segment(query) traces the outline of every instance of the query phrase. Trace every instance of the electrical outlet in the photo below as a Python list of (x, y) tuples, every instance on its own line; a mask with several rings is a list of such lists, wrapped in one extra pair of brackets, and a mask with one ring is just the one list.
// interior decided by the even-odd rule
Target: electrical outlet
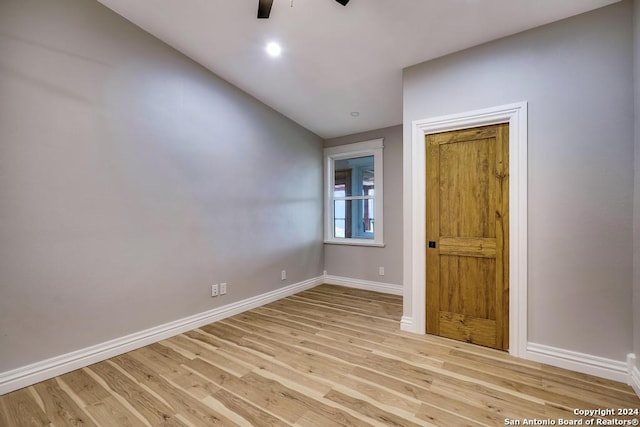
[(227, 283), (225, 282), (221, 283), (220, 284), (220, 295), (225, 295), (227, 292)]
[(384, 276), (385, 274), (385, 270), (383, 266), (380, 266), (379, 269), (379, 274), (380, 276)]
[(211, 287), (211, 296), (213, 297), (217, 297), (219, 293), (219, 285), (217, 284), (212, 284)]
[(281, 273), (281, 280), (286, 280), (287, 276), (286, 274), (286, 270), (282, 270)]

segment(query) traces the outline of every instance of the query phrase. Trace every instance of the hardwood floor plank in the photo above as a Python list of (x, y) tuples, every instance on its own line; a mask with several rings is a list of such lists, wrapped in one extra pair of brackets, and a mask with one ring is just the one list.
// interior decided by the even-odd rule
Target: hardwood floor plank
[(373, 313), (351, 307), (325, 301), (319, 301), (313, 298), (308, 298), (300, 296), (291, 296), (292, 301), (299, 302), (303, 308), (306, 303), (306, 310), (333, 318), (339, 317), (343, 321), (351, 323), (357, 326), (365, 325), (370, 328), (394, 331), (398, 329), (397, 320), (379, 316)]
[(140, 418), (123, 405), (114, 397), (99, 383), (86, 372), (87, 367), (63, 375), (60, 378), (79, 399), (85, 403), (83, 409), (89, 413), (93, 419), (99, 420), (106, 425), (121, 426), (142, 426), (146, 425)]
[(321, 321), (342, 325), (348, 325), (350, 328), (376, 334), (381, 329), (390, 331), (394, 331), (398, 329), (397, 320), (381, 318), (371, 314), (367, 315), (351, 312), (345, 308), (339, 308), (329, 304), (307, 298), (300, 297), (293, 295), (290, 300), (285, 301), (281, 300), (268, 304), (265, 308), (284, 308), (286, 312), (298, 313), (304, 317)]
[[(490, 426), (493, 424), (485, 424), (471, 420), (465, 417), (451, 413), (430, 405), (423, 405), (421, 409), (417, 414), (417, 417), (433, 425), (440, 426), (472, 427)], [(505, 425), (503, 423), (494, 425)]]
[(289, 367), (298, 371), (306, 375), (312, 376), (319, 379), (331, 382), (333, 378), (335, 378), (350, 374), (353, 370), (354, 366), (344, 361), (327, 355), (319, 354), (315, 352), (293, 349), (289, 352), (278, 355), (277, 360), (285, 364)]
[(297, 334), (304, 333), (308, 335), (313, 335), (320, 331), (322, 325), (316, 326), (310, 326), (300, 323), (295, 323), (285, 319), (279, 319), (279, 318), (262, 314), (256, 310), (255, 312), (249, 312), (243, 313), (230, 319), (226, 319), (219, 323), (225, 324), (223, 322), (243, 321), (244, 323), (266, 326), (270, 328), (281, 330), (286, 330), (288, 334), (295, 338)]
[[(216, 350), (212, 353), (204, 353), (198, 357), (208, 360), (215, 360), (215, 363), (232, 373), (241, 376), (247, 373), (253, 369), (253, 367), (249, 367), (245, 364), (239, 363), (239, 362), (232, 353), (231, 356), (228, 351), (221, 351), (231, 348), (239, 348), (245, 350), (249, 353), (254, 354), (253, 351), (245, 347), (238, 346), (230, 342), (226, 342), (212, 335), (200, 330), (192, 331), (187, 333), (190, 338), (202, 345), (210, 345), (215, 342)], [(270, 358), (272, 357), (260, 352), (254, 352), (258, 353), (266, 358)]]
[(257, 342), (250, 341), (245, 338), (246, 334), (239, 329), (231, 326), (224, 327), (218, 324), (210, 324), (201, 328), (203, 331), (222, 339), (240, 346), (246, 347), (273, 357), (276, 353), (276, 350), (268, 345)]
[(308, 290), (302, 293), (309, 292), (318, 292), (330, 295), (350, 296), (351, 297), (372, 301), (370, 300), (393, 304), (398, 307), (397, 315), (399, 318), (402, 314), (402, 309), (403, 299), (401, 295), (395, 295), (387, 294), (365, 290), (345, 287), (336, 285), (330, 285), (326, 284)]
[(27, 389), (22, 389), (2, 397), (3, 418), (5, 418), (8, 426), (22, 427), (25, 426), (41, 426), (50, 424), (51, 422), (49, 418), (41, 408), (40, 408)]
[(248, 422), (250, 426), (261, 426), (284, 427), (288, 425), (288, 424), (276, 417), (262, 410), (248, 401), (241, 398), (231, 393), (224, 389), (221, 389), (212, 396), (212, 397), (243, 418)]
[(475, 386), (471, 383), (463, 384), (445, 381), (437, 380), (432, 384), (431, 390), (436, 393), (451, 399), (489, 410), (494, 410), (504, 416), (516, 419), (524, 417), (533, 418), (540, 418), (544, 413), (544, 403), (540, 402), (535, 402), (515, 396), (511, 396), (507, 393), (498, 392), (481, 387)]
[(219, 389), (215, 385), (203, 380), (199, 377), (190, 372), (174, 360), (168, 360), (161, 355), (150, 348), (143, 348), (130, 353), (132, 357), (148, 365), (161, 374), (162, 378), (184, 391), (192, 394), (197, 398), (205, 397), (210, 394), (214, 393)]
[(320, 325), (322, 329), (344, 334), (345, 335), (376, 342), (380, 342), (380, 334), (373, 328), (367, 328), (356, 325), (344, 323), (326, 316), (317, 315), (305, 312), (304, 308), (300, 308), (294, 305), (288, 306), (283, 306), (277, 303), (273, 303), (255, 310), (256, 312), (261, 313), (268, 310), (269, 316), (284, 318), (296, 323), (311, 324)]
[(87, 413), (81, 408), (76, 403), (60, 386), (56, 378), (33, 385), (33, 388), (43, 402), (45, 412), (55, 425), (90, 426), (96, 426)]
[[(594, 419), (573, 415), (574, 408), (640, 408), (640, 400), (628, 385), (512, 357), (508, 353), (433, 336), (411, 334), (398, 330), (402, 310), (402, 297), (330, 285), (322, 285), (292, 296), (35, 385), (0, 397), (0, 426), (60, 425), (139, 426), (307, 426), (311, 427), (342, 426), (505, 426), (505, 419)], [(613, 417), (601, 417), (604, 422)]]
[(385, 320), (390, 320), (394, 323), (398, 313), (398, 306), (379, 302), (372, 300), (354, 298), (353, 296), (342, 296), (322, 293), (322, 292), (307, 291), (298, 295), (301, 300), (312, 302), (323, 302), (332, 307), (349, 311), (350, 312), (365, 315), (368, 317)]
[[(509, 379), (486, 373), (476, 370), (456, 365), (455, 372), (464, 375), (473, 380), (487, 384), (498, 386), (502, 390), (515, 393), (524, 394), (538, 399), (541, 401), (552, 401), (564, 405), (568, 408), (576, 408), (589, 406), (590, 402), (586, 399), (579, 399), (572, 396), (554, 392), (549, 389), (544, 390), (541, 386), (537, 387)], [(600, 396), (603, 405), (607, 399), (603, 396)], [(586, 393), (582, 393), (582, 398), (587, 398)]]
[[(324, 417), (317, 413), (312, 411), (308, 411), (293, 426), (300, 427), (316, 427), (320, 426), (327, 427), (341, 427), (345, 425), (336, 421), (328, 420)], [(370, 426), (373, 424), (364, 424)]]
[(394, 391), (380, 385), (366, 381), (354, 375), (347, 375), (339, 378), (334, 385), (334, 389), (350, 394), (353, 393), (364, 396), (370, 401), (379, 404), (392, 407), (397, 410), (407, 413), (414, 414), (419, 410), (421, 403), (418, 399), (412, 399), (406, 395)]
[[(240, 363), (234, 356), (226, 354), (222, 351), (225, 347), (219, 347), (212, 351), (205, 347), (206, 344), (202, 341), (190, 340), (185, 339), (173, 345), (175, 349), (182, 348), (188, 345), (190, 351), (193, 351), (193, 357), (189, 357), (192, 359), (199, 357), (205, 360), (215, 360), (216, 364), (222, 367), (228, 371), (238, 376), (245, 375), (255, 368), (255, 366)], [(176, 342), (173, 337), (168, 342), (172, 343)], [(163, 346), (167, 343), (163, 341)]]
[(474, 405), (439, 393), (433, 387), (425, 388), (421, 387), (366, 369), (358, 367), (353, 371), (352, 375), (362, 380), (366, 380), (382, 388), (395, 391), (397, 394), (406, 396), (406, 400), (420, 402), (419, 408), (416, 413), (422, 410), (422, 404), (426, 404), (432, 406), (457, 414), (469, 414), (475, 419), (482, 423), (486, 423), (490, 425), (499, 425), (505, 418), (501, 410), (494, 406), (480, 403)]
[(309, 375), (305, 372), (298, 371), (291, 366), (278, 359), (274, 358), (268, 359), (243, 350), (237, 347), (221, 348), (220, 351), (221, 353), (235, 358), (248, 366), (253, 366), (255, 371), (265, 371), (284, 379), (297, 382), (300, 386), (319, 394), (323, 395), (332, 387), (324, 382)]
[(258, 313), (246, 313), (243, 315), (235, 316), (230, 319), (226, 319), (221, 324), (230, 324), (244, 330), (251, 335), (257, 334), (261, 336), (267, 333), (269, 338), (280, 340), (294, 345), (298, 343), (305, 337), (315, 337), (321, 329), (315, 328), (311, 331), (299, 329), (299, 326), (305, 326), (293, 324), (289, 321), (283, 320)]
[(174, 411), (184, 417), (191, 424), (198, 426), (216, 425), (225, 426), (227, 425), (232, 426), (237, 424), (217, 413), (196, 399), (192, 397), (182, 389), (173, 385), (162, 377), (162, 374), (154, 374), (155, 370), (144, 362), (148, 361), (141, 356), (134, 357), (128, 354), (114, 358), (113, 360), (124, 369), (136, 378), (136, 380), (153, 388)]
[(148, 426), (129, 410), (122, 406), (118, 400), (111, 396), (101, 401), (88, 405), (85, 409), (92, 417), (94, 419), (101, 420), (99, 425), (113, 427), (124, 426), (129, 427)]
[(290, 423), (294, 422), (304, 414), (307, 410), (304, 406), (299, 404), (295, 399), (290, 399), (290, 394), (286, 392), (280, 387), (276, 387), (275, 383), (259, 385), (255, 383), (255, 376), (251, 374), (238, 378), (223, 370), (199, 358), (189, 362), (188, 366), (222, 387), (238, 390), (242, 399), (252, 402), (265, 411), (275, 415)]
[(88, 375), (83, 369), (81, 369), (62, 375), (60, 378), (87, 406), (101, 401), (110, 397), (110, 393)]
[(420, 425), (403, 417), (389, 412), (382, 409), (378, 406), (374, 405), (369, 402), (345, 394), (335, 390), (332, 390), (324, 397), (341, 405), (349, 408), (367, 417), (389, 426), (406, 427), (420, 427)]
[(88, 368), (102, 378), (112, 391), (120, 396), (131, 404), (149, 423), (153, 425), (170, 420), (173, 416), (173, 410), (150, 394), (111, 365), (107, 363), (98, 363)]

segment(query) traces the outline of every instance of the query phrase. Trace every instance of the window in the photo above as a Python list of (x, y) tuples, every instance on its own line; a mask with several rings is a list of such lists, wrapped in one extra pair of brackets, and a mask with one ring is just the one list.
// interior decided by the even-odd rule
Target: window
[(353, 144), (324, 148), (325, 172), (325, 243), (357, 245), (383, 246), (383, 175), (383, 138)]

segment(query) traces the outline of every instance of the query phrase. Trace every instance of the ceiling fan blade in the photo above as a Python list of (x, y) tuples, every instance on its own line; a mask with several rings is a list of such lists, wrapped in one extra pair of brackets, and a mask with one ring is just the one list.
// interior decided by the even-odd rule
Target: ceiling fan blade
[(344, 6), (346, 6), (349, 1), (350, 0), (335, 0), (339, 3)]
[(261, 19), (265, 19), (269, 18), (269, 17), (273, 2), (273, 0), (259, 0), (258, 10), (257, 14), (257, 18)]

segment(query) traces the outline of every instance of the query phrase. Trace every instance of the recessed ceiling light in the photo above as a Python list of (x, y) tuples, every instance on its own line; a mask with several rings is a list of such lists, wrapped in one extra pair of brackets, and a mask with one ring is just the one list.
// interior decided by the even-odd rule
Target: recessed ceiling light
[(353, 117), (357, 117), (361, 114), (359, 112), (355, 111), (354, 111), (349, 114)]
[(271, 42), (267, 44), (266, 49), (267, 52), (270, 56), (275, 57), (280, 56), (282, 50), (280, 45), (275, 42)]

